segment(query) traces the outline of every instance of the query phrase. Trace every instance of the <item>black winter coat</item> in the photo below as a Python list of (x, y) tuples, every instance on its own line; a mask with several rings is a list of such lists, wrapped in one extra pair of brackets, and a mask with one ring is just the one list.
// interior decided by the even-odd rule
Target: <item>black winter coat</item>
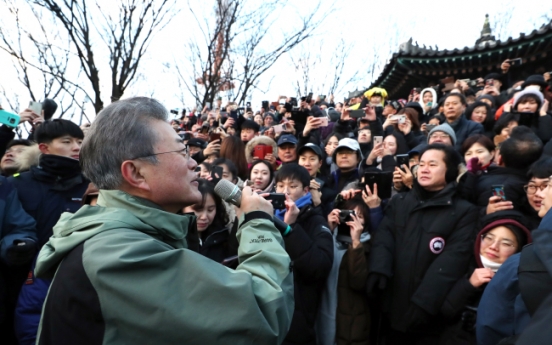
[[(383, 220), (374, 236), (372, 251), (370, 257), (370, 273), (378, 273), (388, 277), (389, 283), (384, 293), (384, 311), (389, 317), (392, 329), (401, 332), (415, 332), (427, 334), (438, 334), (442, 328), (442, 318), (439, 313), (449, 291), (466, 272), (472, 255), (478, 213), (476, 207), (456, 195), (456, 183), (449, 183), (445, 188), (428, 200), (423, 200), (421, 196), (421, 188), (417, 185), (409, 192), (395, 195), (389, 203)], [(420, 313), (425, 316), (423, 322), (419, 317)]]
[(41, 248), (49, 239), (52, 234), (52, 229), (58, 221), (62, 213), (67, 212), (74, 213), (82, 206), (82, 198), (89, 185), (89, 181), (78, 170), (70, 176), (64, 177), (59, 176), (48, 170), (39, 166), (33, 166), (30, 171), (22, 173), (9, 178), (14, 184), (18, 191), (18, 195), (24, 210), (32, 217), (36, 220), (36, 226), (38, 242), (38, 248)]
[(475, 190), (475, 203), (480, 207), (486, 207), (492, 194), (492, 185), (504, 185), (504, 188), (506, 199), (512, 201), (515, 209), (519, 211), (523, 211), (523, 207), (527, 204), (526, 194), (522, 187), (528, 182), (526, 171), (504, 167), (490, 166), (486, 172), (478, 177)]
[(292, 226), (293, 230), (288, 236), (284, 237), (285, 246), (293, 264), (295, 307), (291, 326), (283, 344), (316, 344), (316, 340), (314, 328), (321, 293), (328, 275), (332, 267), (333, 259), (333, 238), (329, 230), (327, 222), (319, 208), (308, 205), (301, 209), (296, 223)]
[(456, 138), (455, 149), (459, 152), (461, 152), (463, 142), (470, 136), (477, 134), (484, 134), (484, 127), (480, 124), (465, 118), (464, 114), (461, 114), (459, 121), (455, 124), (450, 126), (454, 129)]

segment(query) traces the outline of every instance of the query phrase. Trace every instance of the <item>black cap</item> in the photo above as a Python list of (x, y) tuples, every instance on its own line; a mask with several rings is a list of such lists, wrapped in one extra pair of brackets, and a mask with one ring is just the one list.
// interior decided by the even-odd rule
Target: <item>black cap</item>
[(490, 73), (484, 77), (484, 80), (488, 80), (492, 79), (493, 80), (497, 80), (501, 81), (502, 80), (502, 76), (498, 73)]
[(548, 85), (548, 84), (545, 80), (543, 75), (531, 75), (526, 79), (522, 85), (522, 88), (524, 88), (530, 85), (538, 85), (542, 88), (545, 89)]
[(207, 146), (207, 142), (205, 140), (198, 138), (190, 138), (192, 139), (188, 140), (187, 145), (190, 146), (198, 147), (203, 149)]
[(306, 144), (298, 150), (297, 155), (300, 156), (304, 151), (309, 150), (313, 151), (322, 161), (323, 157), (322, 151), (320, 147), (312, 143), (308, 143)]

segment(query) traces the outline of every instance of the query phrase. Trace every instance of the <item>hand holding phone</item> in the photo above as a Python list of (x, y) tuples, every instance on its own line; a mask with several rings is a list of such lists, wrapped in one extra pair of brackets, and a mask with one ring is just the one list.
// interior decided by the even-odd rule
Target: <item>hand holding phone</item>
[(503, 201), (507, 201), (504, 189), (504, 185), (493, 185), (491, 186), (492, 194), (493, 196), (497, 196), (502, 198)]

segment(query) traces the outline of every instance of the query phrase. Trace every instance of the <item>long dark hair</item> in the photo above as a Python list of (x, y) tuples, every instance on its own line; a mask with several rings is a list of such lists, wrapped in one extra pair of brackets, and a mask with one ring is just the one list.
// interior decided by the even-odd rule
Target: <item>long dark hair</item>
[(198, 189), (202, 195), (202, 199), (201, 203), (193, 206), (199, 206), (204, 207), (206, 202), (207, 195), (210, 195), (213, 199), (215, 203), (216, 207), (216, 213), (215, 217), (213, 221), (205, 233), (210, 232), (211, 229), (218, 230), (223, 229), (228, 222), (229, 218), (224, 204), (222, 200), (214, 191), (214, 186), (211, 182), (204, 179), (198, 179), (199, 184)]
[(242, 180), (246, 180), (248, 177), (248, 165), (245, 153), (245, 146), (239, 137), (235, 136), (228, 136), (222, 140), (220, 151), (220, 158), (225, 158), (233, 162), (237, 169), (237, 174)]

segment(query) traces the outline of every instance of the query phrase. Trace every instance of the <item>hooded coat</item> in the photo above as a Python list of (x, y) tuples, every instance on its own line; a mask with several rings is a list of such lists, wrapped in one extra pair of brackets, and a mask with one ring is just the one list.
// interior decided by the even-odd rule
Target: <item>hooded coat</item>
[(263, 144), (268, 146), (272, 146), (273, 153), (271, 154), (275, 157), (278, 157), (278, 147), (275, 141), (269, 137), (262, 135), (264, 136), (259, 136), (255, 137), (248, 142), (245, 147), (245, 152), (247, 163), (250, 164), (253, 162), (253, 152), (255, 146)]
[(43, 311), (37, 344), (217, 344), (280, 344), (288, 329), (293, 311), (293, 286), (289, 257), (283, 247), (282, 237), (264, 212), (249, 213), (241, 222), (237, 236), (240, 243), (238, 268), (231, 270), (187, 249), (186, 235), (188, 228), (194, 226), (195, 216), (167, 213), (149, 201), (115, 190), (100, 190), (98, 206), (84, 206), (73, 215), (64, 213), (54, 229), (54, 234), (38, 256), (36, 271), (37, 277), (52, 278), (55, 273)]
[(443, 189), (428, 199), (423, 196), (422, 188), (417, 183), (411, 191), (395, 195), (388, 204), (383, 220), (374, 236), (372, 250), (370, 256), (370, 274), (376, 273), (385, 276), (389, 281), (383, 295), (384, 313), (388, 315), (393, 330), (401, 332), (415, 332), (421, 334), (438, 334), (442, 331), (443, 321), (439, 313), (446, 299), (448, 292), (467, 271), (473, 247), (474, 230), (477, 219), (477, 210), (473, 205), (456, 195), (456, 182), (451, 182)]
[(475, 322), (477, 315), (479, 301), (484, 291), (487, 284), (477, 288), (472, 285), (469, 280), (475, 269), (484, 267), (481, 261), (480, 251), (482, 235), (499, 226), (508, 225), (513, 226), (520, 230), (520, 234), (523, 238), (524, 242), (520, 244), (518, 250), (526, 243), (531, 243), (531, 232), (519, 221), (523, 216), (515, 211), (501, 211), (485, 216), (483, 221), (487, 224), (481, 229), (475, 238), (474, 251), (474, 259), (470, 268), (464, 278), (459, 280), (450, 291), (441, 309), (441, 313), (449, 320), (449, 325), (441, 338), (440, 345), (449, 345), (476, 344), (475, 331)]

